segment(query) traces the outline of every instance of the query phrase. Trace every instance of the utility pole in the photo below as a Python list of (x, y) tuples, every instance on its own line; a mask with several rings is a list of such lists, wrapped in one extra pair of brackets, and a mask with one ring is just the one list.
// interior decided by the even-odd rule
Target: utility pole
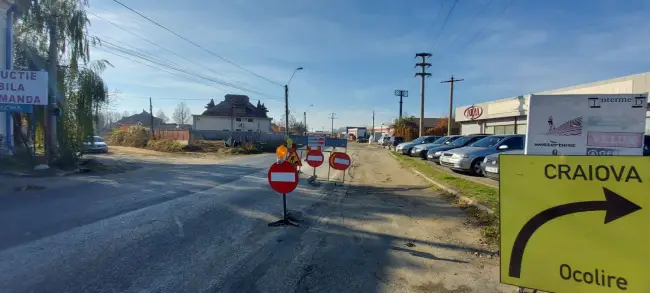
[(453, 75), (453, 73), (451, 77), (449, 80), (443, 81), (440, 83), (450, 83), (450, 93), (449, 108), (449, 112), (447, 130), (447, 136), (451, 135), (451, 131), (453, 106), (454, 83), (457, 82), (465, 80), (463, 79), (455, 79)]
[(394, 95), (400, 97), (399, 106), (399, 118), (401, 121), (402, 117), (402, 111), (403, 97), (408, 97), (408, 91), (406, 90), (395, 90)]
[(52, 163), (55, 155), (55, 149), (57, 145), (56, 122), (56, 116), (53, 116), (54, 108), (58, 101), (58, 84), (57, 80), (58, 50), (58, 31), (54, 21), (48, 21), (49, 31), (49, 44), (48, 57), (49, 61), (48, 76), (48, 81), (53, 92), (52, 99), (48, 100), (46, 108), (44, 120), (45, 124), (44, 134), (45, 138), (44, 145), (45, 149), (46, 161), (48, 165)]
[(285, 134), (287, 137), (288, 139), (289, 133), (289, 117), (288, 98), (288, 85), (284, 85), (285, 97)]
[(306, 122), (307, 120), (306, 111), (302, 114), (304, 114), (303, 120), (304, 126), (303, 124), (304, 128), (303, 135), (307, 135), (307, 122)]
[(426, 73), (426, 69), (432, 65), (426, 62), (426, 58), (433, 56), (429, 53), (417, 53), (416, 58), (420, 57), (423, 61), (420, 63), (416, 63), (415, 67), (421, 66), (421, 72), (415, 73), (415, 77), (420, 76), (421, 78), (421, 99), (420, 104), (421, 108), (420, 110), (419, 133), (420, 137), (424, 135), (424, 127), (423, 123), (424, 119), (424, 109), (425, 87), (425, 78), (431, 76), (431, 73)]
[(376, 139), (375, 124), (375, 112), (373, 109), (372, 120), (372, 134), (373, 132), (372, 140), (375, 140)]
[(334, 119), (338, 119), (335, 117), (335, 113), (330, 113), (330, 119), (332, 120), (331, 123), (331, 130), (332, 136), (336, 136), (334, 134)]
[(150, 104), (150, 113), (151, 127), (151, 131), (152, 139), (155, 139), (154, 121), (153, 109), (152, 104), (152, 99), (150, 96), (149, 100)]

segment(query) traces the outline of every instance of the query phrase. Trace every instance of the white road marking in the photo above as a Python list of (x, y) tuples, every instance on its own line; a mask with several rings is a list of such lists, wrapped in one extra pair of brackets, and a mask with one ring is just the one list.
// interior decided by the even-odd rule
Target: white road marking
[(175, 222), (179, 229), (179, 235), (180, 237), (184, 237), (184, 231), (183, 226), (181, 222), (176, 215), (173, 215), (174, 222)]

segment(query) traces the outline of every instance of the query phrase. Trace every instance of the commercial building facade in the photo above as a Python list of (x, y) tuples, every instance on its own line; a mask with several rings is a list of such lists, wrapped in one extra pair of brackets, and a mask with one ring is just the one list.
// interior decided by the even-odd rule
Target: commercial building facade
[[(481, 133), (490, 134), (525, 134), (527, 130), (527, 116), (530, 98), (530, 94), (509, 98), (494, 101), (459, 107), (455, 108), (455, 118), (456, 122), (460, 123), (460, 133), (464, 135)], [(568, 94), (628, 94), (645, 93), (650, 92), (650, 72), (646, 72), (607, 80), (535, 93), (541, 95)], [(650, 134), (650, 111), (646, 116), (646, 134)]]

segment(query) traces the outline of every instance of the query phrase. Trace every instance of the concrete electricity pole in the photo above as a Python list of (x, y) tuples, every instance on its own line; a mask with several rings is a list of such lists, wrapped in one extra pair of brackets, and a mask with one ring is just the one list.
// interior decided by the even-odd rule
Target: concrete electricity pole
[(152, 139), (155, 139), (154, 121), (153, 109), (152, 104), (152, 100), (150, 96), (149, 100), (150, 104), (150, 113), (151, 127), (151, 131)]
[(401, 121), (402, 117), (402, 111), (403, 97), (408, 97), (408, 91), (406, 90), (395, 90), (394, 95), (400, 97), (399, 106), (399, 118)]
[(453, 111), (453, 104), (454, 84), (456, 82), (462, 81), (465, 79), (455, 79), (453, 75), (452, 75), (450, 79), (445, 81), (440, 82), (443, 83), (450, 83), (450, 95), (449, 108), (449, 112), (447, 130), (447, 136), (451, 135), (451, 130)]
[(289, 114), (288, 99), (288, 95), (289, 91), (288, 86), (293, 78), (296, 72), (304, 69), (302, 68), (304, 67), (299, 67), (294, 70), (288, 82), (284, 85), (285, 101), (285, 134), (288, 139), (289, 133)]
[(373, 135), (372, 136), (372, 140), (375, 140), (376, 136), (375, 127), (375, 113), (373, 109), (372, 118), (372, 131)]
[(431, 73), (426, 73), (426, 69), (432, 65), (426, 62), (426, 58), (433, 56), (429, 53), (417, 53), (416, 58), (420, 57), (423, 61), (420, 63), (416, 63), (415, 67), (421, 66), (421, 72), (415, 74), (416, 77), (419, 76), (421, 77), (421, 99), (420, 103), (421, 108), (420, 111), (419, 132), (419, 136), (424, 136), (424, 127), (423, 123), (424, 119), (424, 109), (425, 87), (425, 78), (431, 76)]
[(335, 113), (330, 113), (330, 119), (332, 120), (331, 123), (331, 131), (333, 137), (334, 135), (334, 119), (338, 119), (335, 117)]

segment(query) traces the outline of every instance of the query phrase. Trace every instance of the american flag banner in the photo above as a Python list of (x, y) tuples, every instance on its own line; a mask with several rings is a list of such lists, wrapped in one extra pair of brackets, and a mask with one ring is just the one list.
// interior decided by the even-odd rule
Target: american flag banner
[(578, 117), (564, 123), (558, 127), (551, 130), (546, 135), (567, 136), (576, 136), (581, 135), (582, 131), (582, 117)]

